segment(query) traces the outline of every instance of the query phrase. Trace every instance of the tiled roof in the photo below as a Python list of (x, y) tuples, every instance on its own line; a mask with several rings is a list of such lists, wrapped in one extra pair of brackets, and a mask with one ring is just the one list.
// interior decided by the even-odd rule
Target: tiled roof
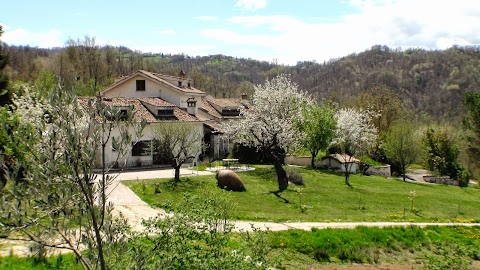
[(111, 85), (102, 91), (101, 94), (102, 94), (112, 89), (133, 77), (137, 75), (142, 75), (162, 84), (165, 84), (174, 89), (185, 93), (205, 95), (205, 92), (202, 91), (193, 87), (179, 87), (163, 79), (162, 77), (166, 77), (177, 78), (183, 80), (185, 79), (183, 78), (155, 73), (150, 72), (142, 70), (139, 70), (128, 76), (124, 76), (116, 80), (114, 84)]
[(211, 103), (211, 104), (216, 105), (220, 107), (241, 107), (242, 105), (242, 100), (238, 98), (214, 98), (207, 101)]
[(322, 159), (326, 159), (330, 158), (334, 159), (343, 164), (346, 163), (355, 163), (359, 162), (359, 160), (352, 156), (350, 156), (346, 154), (329, 154), (331, 155), (322, 158)]
[(177, 107), (175, 107), (174, 110), (174, 116), (178, 119), (176, 120), (168, 120), (169, 122), (173, 121), (188, 122), (196, 122), (201, 121), (196, 117), (194, 116), (189, 114), (185, 111)]
[[(136, 122), (140, 122), (144, 118), (148, 123), (165, 122), (198, 122), (203, 121), (196, 117), (189, 114), (185, 111), (179, 108), (172, 104), (158, 98), (145, 98), (150, 101), (157, 104), (164, 104), (162, 105), (151, 105), (158, 106), (168, 106), (173, 108), (173, 113), (174, 117), (167, 119), (162, 119), (157, 117), (144, 106), (141, 101), (145, 99), (133, 98), (109, 97), (107, 98), (102, 98), (102, 102), (107, 106), (124, 107), (133, 107), (134, 112), (132, 121)], [(86, 110), (88, 106), (88, 100), (96, 98), (84, 97), (79, 97), (78, 99), (80, 103)], [(96, 121), (100, 122), (102, 118), (97, 117)]]
[(208, 121), (203, 124), (214, 131), (218, 132), (223, 133), (223, 128), (221, 124), (217, 122), (212, 121)]
[(205, 111), (209, 114), (217, 118), (222, 118), (222, 115), (206, 100), (202, 99), (201, 105), (200, 108), (201, 109)]
[(175, 107), (177, 106), (173, 104), (159, 98), (155, 97), (150, 97), (148, 98), (139, 98), (140, 101), (147, 103), (153, 106), (162, 107)]
[(181, 79), (185, 79), (183, 78), (155, 73), (150, 72), (142, 70), (139, 70), (138, 72), (145, 75), (154, 80), (168, 85), (178, 90), (187, 93), (191, 93), (204, 94), (206, 93), (193, 87), (179, 87), (163, 79), (162, 77), (169, 77)]

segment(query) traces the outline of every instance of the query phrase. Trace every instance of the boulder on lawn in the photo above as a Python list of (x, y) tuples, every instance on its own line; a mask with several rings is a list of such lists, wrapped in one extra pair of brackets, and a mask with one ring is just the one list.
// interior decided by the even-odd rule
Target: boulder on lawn
[(233, 191), (246, 191), (246, 190), (240, 178), (234, 171), (230, 170), (218, 170), (216, 174), (217, 184), (220, 188)]

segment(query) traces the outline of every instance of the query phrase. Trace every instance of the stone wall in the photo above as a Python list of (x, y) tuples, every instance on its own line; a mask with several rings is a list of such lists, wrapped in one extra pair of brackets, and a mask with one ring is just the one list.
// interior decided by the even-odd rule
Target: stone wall
[(391, 167), (390, 165), (387, 165), (383, 166), (369, 166), (365, 173), (368, 175), (378, 175), (388, 177), (392, 176), (391, 175)]
[(448, 176), (440, 176), (442, 177), (434, 176), (423, 176), (423, 177), (426, 182), (433, 183), (449, 185), (457, 186), (459, 185), (459, 181), (458, 180), (450, 179), (450, 177)]
[(289, 165), (306, 166), (310, 166), (311, 162), (311, 157), (309, 156), (303, 156), (287, 155), (285, 159), (285, 164)]

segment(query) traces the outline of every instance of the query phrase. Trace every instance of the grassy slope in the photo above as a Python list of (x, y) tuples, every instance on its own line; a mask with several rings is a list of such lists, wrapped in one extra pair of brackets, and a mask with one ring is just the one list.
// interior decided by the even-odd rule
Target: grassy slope
[[(425, 221), (479, 221), (478, 201), (480, 190), (472, 188), (465, 189), (440, 185), (431, 185), (407, 182), (379, 177), (355, 175), (351, 176), (351, 182), (354, 188), (348, 188), (344, 183), (343, 175), (330, 172), (306, 169), (299, 169), (305, 180), (306, 186), (300, 187), (291, 186), (281, 195), (291, 202), (287, 204), (268, 192), (276, 189), (275, 175), (271, 166), (256, 166), (257, 170), (239, 174), (248, 191), (241, 193), (230, 192), (231, 200), (237, 204), (233, 219), (272, 221)], [(145, 201), (152, 205), (164, 207), (167, 202), (180, 202), (183, 192), (199, 193), (203, 189), (217, 189), (214, 175), (183, 178), (182, 182), (174, 187), (169, 179), (162, 179), (143, 181), (130, 181), (124, 182), (129, 186)], [(415, 211), (411, 211), (411, 191), (416, 192), (413, 201)], [(155, 194), (154, 189), (155, 185), (160, 193)]]

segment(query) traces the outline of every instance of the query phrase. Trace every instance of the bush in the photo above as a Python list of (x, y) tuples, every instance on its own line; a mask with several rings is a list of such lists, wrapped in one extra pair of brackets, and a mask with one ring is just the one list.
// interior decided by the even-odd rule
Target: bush
[(459, 182), (459, 186), (462, 187), (467, 187), (472, 176), (470, 172), (466, 169), (462, 167), (461, 167), (459, 171), (458, 178)]
[(290, 168), (289, 167), (286, 171), (287, 173), (287, 177), (288, 181), (296, 185), (304, 185), (304, 183), (303, 176), (298, 172), (300, 171)]
[(229, 193), (219, 190), (206, 190), (200, 195), (194, 195), (184, 194), (184, 202), (170, 207), (176, 214), (150, 219), (142, 223), (147, 229), (128, 240), (126, 252), (119, 256), (116, 269), (247, 269), (267, 268), (266, 257), (268, 250), (265, 236), (266, 232), (260, 232), (248, 233), (243, 241), (239, 244), (240, 248), (236, 249), (230, 247), (234, 225), (228, 220), (235, 208), (235, 204), (229, 200)]
[(320, 248), (315, 251), (314, 256), (315, 259), (320, 262), (330, 262), (330, 258), (328, 250), (327, 250), (323, 248)]

